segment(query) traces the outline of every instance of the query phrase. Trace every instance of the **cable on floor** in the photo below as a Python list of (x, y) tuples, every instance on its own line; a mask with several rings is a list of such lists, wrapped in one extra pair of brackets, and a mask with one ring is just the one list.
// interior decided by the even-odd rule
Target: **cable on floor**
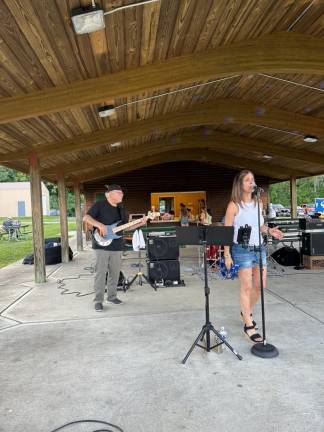
[[(109, 428), (99, 429), (95, 429), (91, 432), (117, 432), (115, 431), (124, 432), (121, 428), (116, 425), (104, 421), (92, 420), (77, 420), (79, 421), (75, 421), (67, 423), (62, 426), (61, 426), (49, 432), (56, 432), (61, 431), (67, 428), (72, 425), (80, 424), (80, 425), (88, 423), (94, 423), (98, 426), (100, 425), (109, 426)], [(112, 427), (113, 429), (110, 428)]]

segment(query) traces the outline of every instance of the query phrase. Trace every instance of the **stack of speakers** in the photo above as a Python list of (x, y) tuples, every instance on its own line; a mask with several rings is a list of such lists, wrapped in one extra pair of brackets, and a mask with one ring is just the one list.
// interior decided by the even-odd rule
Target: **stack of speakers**
[(304, 219), (300, 219), (300, 229), (303, 230), (302, 237), (302, 254), (310, 256), (324, 256), (324, 220), (314, 219), (308, 220)]
[(151, 283), (167, 286), (177, 285), (181, 282), (180, 279), (179, 246), (177, 240), (176, 235), (161, 235), (159, 236), (149, 236), (147, 243), (148, 269), (148, 277)]
[(324, 221), (317, 219), (308, 220), (304, 219), (300, 219), (300, 229), (303, 230), (302, 235), (302, 246), (301, 250), (303, 257), (303, 261), (304, 265), (308, 268), (313, 268), (312, 262), (315, 260), (311, 257), (318, 257), (315, 259), (324, 259)]

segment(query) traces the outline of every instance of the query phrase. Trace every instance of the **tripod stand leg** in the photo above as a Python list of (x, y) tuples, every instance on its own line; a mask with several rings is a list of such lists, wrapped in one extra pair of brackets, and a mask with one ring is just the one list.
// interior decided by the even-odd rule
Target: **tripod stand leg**
[(156, 291), (157, 291), (156, 286), (153, 285), (149, 280), (145, 274), (143, 272), (142, 276), (151, 287)]
[(128, 284), (128, 288), (130, 288), (130, 287), (134, 282), (137, 278), (138, 277), (138, 273), (137, 273)]
[(201, 331), (192, 345), (184, 358), (181, 363), (184, 364), (186, 364), (185, 363), (192, 352), (196, 345), (198, 345), (199, 340), (203, 340), (205, 332), (206, 332), (206, 328), (204, 325)]
[(231, 351), (239, 360), (242, 360), (243, 358), (240, 354), (236, 352), (232, 346), (218, 333), (212, 325), (210, 329)]

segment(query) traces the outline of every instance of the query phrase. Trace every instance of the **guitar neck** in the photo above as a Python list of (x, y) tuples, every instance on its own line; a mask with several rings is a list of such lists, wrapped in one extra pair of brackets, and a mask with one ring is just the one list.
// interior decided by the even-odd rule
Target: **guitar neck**
[(118, 232), (126, 229), (136, 225), (140, 222), (139, 221), (138, 219), (136, 220), (134, 220), (125, 224), (118, 226), (113, 229), (113, 232), (116, 233)]

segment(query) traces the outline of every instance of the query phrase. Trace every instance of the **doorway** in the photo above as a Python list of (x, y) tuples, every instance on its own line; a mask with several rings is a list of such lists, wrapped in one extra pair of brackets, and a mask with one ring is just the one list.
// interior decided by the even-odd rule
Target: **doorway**
[(170, 211), (174, 211), (174, 197), (160, 197), (159, 200), (159, 212), (162, 213), (170, 213)]

